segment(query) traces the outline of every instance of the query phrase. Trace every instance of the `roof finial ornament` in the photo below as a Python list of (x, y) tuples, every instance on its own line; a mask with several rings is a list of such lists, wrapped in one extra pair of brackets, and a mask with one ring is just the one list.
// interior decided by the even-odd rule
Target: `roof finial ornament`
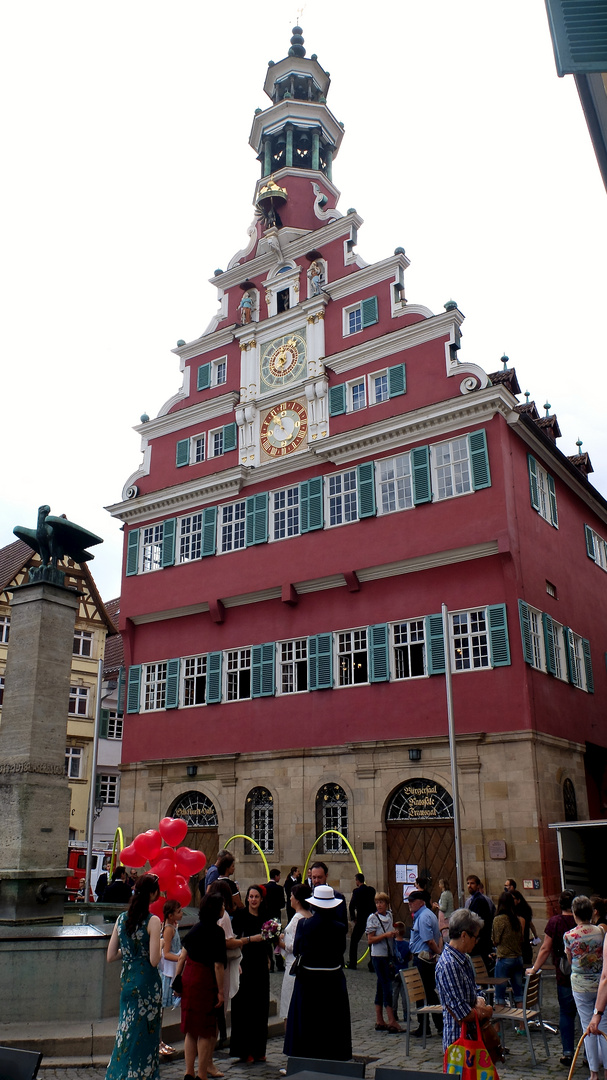
[(550, 414), (551, 404), (546, 401), (543, 407), (545, 408), (546, 412), (546, 416), (547, 418)]
[(289, 56), (305, 57), (306, 53), (304, 46), (304, 41), (302, 28), (299, 26), (294, 26), (292, 29), (292, 36), (290, 40), (291, 46), (288, 53)]
[(508, 368), (509, 357), (504, 353), (501, 358), (502, 363), (504, 372), (505, 371), (509, 369)]
[(525, 391), (524, 394), (525, 394), (526, 402), (527, 406), (529, 403), (530, 393), (529, 391)]
[(579, 436), (577, 441), (576, 444), (578, 448), (578, 453), (581, 454), (582, 452), (582, 447), (583, 443)]

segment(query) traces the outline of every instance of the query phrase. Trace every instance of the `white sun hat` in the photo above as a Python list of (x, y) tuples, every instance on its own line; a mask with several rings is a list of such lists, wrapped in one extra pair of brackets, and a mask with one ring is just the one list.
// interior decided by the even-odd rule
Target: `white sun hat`
[(306, 902), (311, 905), (320, 909), (330, 909), (342, 904), (342, 899), (335, 896), (333, 888), (327, 885), (319, 885), (314, 888), (313, 896), (309, 897)]

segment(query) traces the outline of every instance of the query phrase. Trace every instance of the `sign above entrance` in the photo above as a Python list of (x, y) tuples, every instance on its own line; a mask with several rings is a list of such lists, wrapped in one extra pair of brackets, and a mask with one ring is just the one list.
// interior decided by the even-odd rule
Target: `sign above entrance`
[(439, 783), (423, 778), (415, 778), (405, 782), (395, 793), (388, 807), (386, 818), (390, 821), (421, 821), (426, 820), (453, 819), (453, 800), (451, 796)]
[(180, 797), (173, 806), (171, 813), (171, 817), (185, 820), (188, 828), (214, 827), (218, 825), (217, 813), (214, 805), (202, 792), (190, 791)]

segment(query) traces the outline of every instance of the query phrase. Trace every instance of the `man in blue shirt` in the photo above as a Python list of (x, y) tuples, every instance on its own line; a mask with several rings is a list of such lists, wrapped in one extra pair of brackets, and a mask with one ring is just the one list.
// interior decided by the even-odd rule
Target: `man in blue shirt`
[(474, 969), (469, 957), (475, 946), (482, 927), (482, 920), (473, 912), (465, 908), (454, 911), (449, 921), (449, 940), (436, 964), (436, 984), (444, 1013), (443, 1044), (444, 1049), (460, 1038), (462, 1021), (472, 1021), (479, 1006), (484, 1005), (484, 1001), (479, 995)]
[[(424, 986), (427, 1005), (440, 1005), (436, 991), (435, 980), (435, 961), (441, 950), (442, 940), (436, 915), (426, 905), (422, 891), (414, 891), (408, 896), (409, 906), (413, 919), (413, 926), (409, 942), (415, 965), (418, 969)], [(443, 1023), (441, 1015), (434, 1015), (433, 1019), (437, 1032), (443, 1033)], [(417, 1037), (423, 1036), (423, 1026), (421, 1025), (412, 1033)], [(424, 1002), (416, 1002), (418, 1006)]]

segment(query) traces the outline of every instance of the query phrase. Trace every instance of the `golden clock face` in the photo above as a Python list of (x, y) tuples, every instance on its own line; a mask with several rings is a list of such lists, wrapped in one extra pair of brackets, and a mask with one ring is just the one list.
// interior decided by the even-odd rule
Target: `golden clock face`
[(306, 346), (305, 331), (300, 330), (276, 339), (262, 347), (261, 353), (260, 374), (261, 391), (275, 388), (303, 377), (306, 372)]
[(269, 410), (262, 422), (260, 434), (260, 446), (269, 457), (280, 457), (292, 452), (300, 447), (307, 435), (308, 422), (306, 410), (303, 405), (296, 401), (286, 401)]

